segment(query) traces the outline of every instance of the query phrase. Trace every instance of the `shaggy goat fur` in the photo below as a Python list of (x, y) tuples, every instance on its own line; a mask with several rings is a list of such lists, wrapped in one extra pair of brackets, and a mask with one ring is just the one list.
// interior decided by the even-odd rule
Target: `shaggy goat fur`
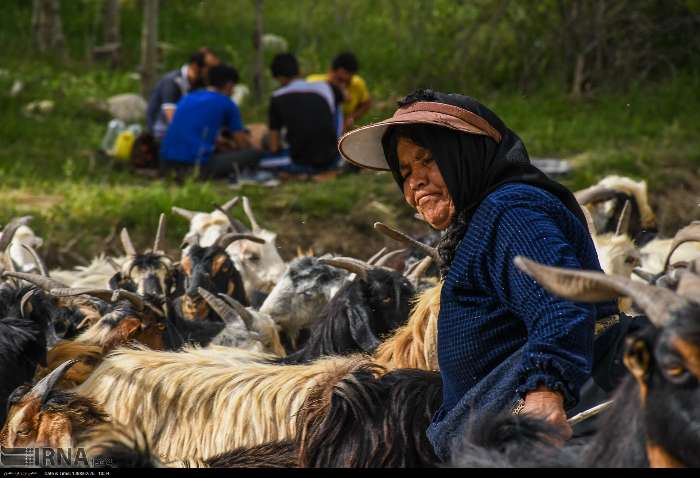
[(36, 295), (29, 301), (32, 305), (32, 311), (27, 318), (21, 318), (20, 307), (21, 298), (32, 288), (28, 287), (18, 288), (6, 283), (0, 285), (0, 427), (5, 421), (7, 405), (7, 399), (14, 389), (24, 383), (31, 381), (38, 364), (46, 365), (46, 333), (48, 312), (47, 304), (42, 295)]
[[(169, 440), (154, 445), (156, 450), (170, 459), (204, 459), (229, 451), (233, 447), (248, 447), (293, 437), (296, 429), (296, 414), (313, 385), (330, 382), (330, 377), (341, 377), (362, 364), (370, 362), (368, 357), (357, 356), (324, 358), (305, 365), (282, 365), (273, 363), (275, 356), (241, 350), (211, 346), (203, 349), (187, 347), (181, 353), (120, 349), (112, 353), (76, 391), (93, 398), (116, 420), (127, 425), (141, 423), (150, 437), (158, 427), (166, 410), (179, 418), (166, 424), (164, 434)], [(416, 357), (432, 356), (435, 352), (426, 353), (422, 348), (432, 343), (407, 339), (404, 332), (389, 338), (388, 342), (401, 344), (400, 352), (387, 353), (393, 363), (410, 363)], [(412, 331), (429, 324), (430, 305), (418, 305), (409, 322)], [(440, 295), (427, 293), (421, 297), (427, 301)], [(413, 358), (399, 358), (401, 353)]]
[(319, 385), (309, 396), (297, 419), (298, 426), (296, 441), (299, 447), (299, 466), (304, 467), (418, 467), (435, 466), (437, 459), (425, 433), (433, 415), (441, 403), (442, 393), (442, 383), (438, 373), (412, 369), (399, 369), (386, 373), (381, 366), (366, 364), (337, 380), (329, 380)]
[(293, 468), (298, 466), (298, 450), (296, 444), (290, 440), (282, 440), (263, 444), (247, 448), (238, 448), (216, 456), (206, 460), (206, 466), (213, 468)]
[(406, 322), (409, 316), (410, 308), (409, 302), (415, 291), (409, 281), (398, 272), (381, 268), (374, 268), (367, 272), (367, 280), (362, 280), (358, 277), (352, 282), (344, 285), (327, 305), (321, 313), (322, 318), (310, 331), (310, 337), (301, 349), (281, 359), (281, 363), (304, 363), (325, 355), (341, 355), (356, 352), (373, 353), (379, 344), (382, 336), (387, 335)]
[(163, 436), (168, 438), (154, 444), (154, 449), (169, 460), (204, 459), (229, 450), (233, 447), (249, 446), (292, 437), (295, 430), (295, 417), (306, 396), (308, 389), (331, 376), (345, 373), (360, 363), (367, 362), (366, 358), (327, 358), (308, 365), (281, 366), (268, 362), (272, 356), (221, 347), (210, 347), (206, 349), (187, 348), (181, 353), (155, 352), (141, 348), (136, 350), (120, 349), (111, 354), (76, 391), (97, 401), (115, 420), (128, 426), (141, 424), (148, 436), (153, 436), (161, 424), (162, 414), (171, 412), (179, 418), (164, 423)]

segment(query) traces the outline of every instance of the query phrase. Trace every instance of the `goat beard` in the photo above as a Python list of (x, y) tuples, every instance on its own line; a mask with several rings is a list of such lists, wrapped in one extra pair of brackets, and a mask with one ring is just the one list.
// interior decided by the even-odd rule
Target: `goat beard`
[(697, 452), (700, 448), (700, 417), (690, 411), (694, 409), (694, 401), (692, 396), (684, 396), (685, 400), (681, 400), (676, 394), (669, 395), (668, 390), (662, 391), (652, 390), (647, 401), (647, 408), (651, 402), (659, 405), (645, 411), (645, 423), (647, 430), (647, 439), (663, 449), (672, 457), (687, 467), (700, 467), (700, 457)]

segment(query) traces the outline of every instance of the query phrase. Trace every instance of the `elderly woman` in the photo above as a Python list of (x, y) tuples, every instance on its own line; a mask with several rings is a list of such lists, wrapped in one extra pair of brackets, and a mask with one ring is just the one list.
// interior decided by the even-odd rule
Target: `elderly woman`
[(583, 212), (570, 192), (531, 165), (524, 144), (495, 114), (471, 97), (421, 90), (407, 96), (391, 119), (352, 131), (340, 139), (339, 150), (345, 159), (365, 169), (390, 170), (409, 205), (417, 210), (433, 228), (444, 231), (438, 247), (443, 285), (438, 326), (438, 359), (443, 382), (443, 401), (427, 433), (439, 457), (448, 459), (451, 440), (461, 434), (470, 416), (507, 410), (539, 416), (554, 424), (566, 439), (572, 434), (565, 413), (577, 403), (582, 385), (591, 376), (594, 359), (594, 321), (614, 311), (614, 304), (592, 305), (572, 302), (553, 296), (514, 266), (513, 260), (518, 254), (548, 265), (589, 270), (601, 270)]

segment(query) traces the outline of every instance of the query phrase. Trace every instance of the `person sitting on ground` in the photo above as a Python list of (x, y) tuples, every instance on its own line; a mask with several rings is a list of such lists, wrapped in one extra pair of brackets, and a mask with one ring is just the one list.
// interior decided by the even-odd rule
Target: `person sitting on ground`
[(168, 127), (172, 120), (175, 112), (177, 102), (184, 96), (194, 89), (204, 86), (206, 71), (211, 67), (220, 64), (218, 57), (209, 48), (203, 48), (191, 55), (188, 63), (178, 69), (168, 72), (159, 80), (150, 96), (146, 114), (147, 129), (159, 142), (164, 137)]
[(327, 82), (307, 82), (299, 77), (299, 66), (296, 57), (288, 52), (274, 56), (271, 66), (272, 75), (282, 86), (273, 92), (270, 100), (268, 115), (269, 139), (269, 150), (274, 154), (279, 155), (284, 152), (282, 146), (282, 130), (287, 129), (284, 139), (289, 145), (289, 161), (279, 168), (284, 172), (294, 174), (318, 174), (336, 167), (339, 160), (336, 144), (337, 134), (334, 118), (341, 100), (340, 92), (332, 88)]
[(249, 135), (244, 127), (238, 107), (230, 98), (231, 92), (239, 77), (234, 67), (222, 64), (211, 68), (209, 72), (209, 86), (205, 89), (197, 90), (187, 95), (178, 103), (172, 123), (168, 129), (160, 150), (161, 173), (176, 172), (178, 176), (191, 170), (196, 166), (200, 167), (201, 178), (219, 177), (236, 177), (234, 164), (240, 169), (255, 168), (262, 153), (251, 148)]
[(326, 81), (338, 88), (343, 94), (344, 99), (342, 110), (344, 118), (343, 131), (346, 132), (353, 129), (355, 123), (368, 112), (371, 105), (371, 98), (365, 82), (357, 73), (359, 69), (359, 64), (355, 55), (350, 52), (343, 52), (335, 57), (328, 72), (320, 74), (312, 74), (307, 77), (307, 81)]

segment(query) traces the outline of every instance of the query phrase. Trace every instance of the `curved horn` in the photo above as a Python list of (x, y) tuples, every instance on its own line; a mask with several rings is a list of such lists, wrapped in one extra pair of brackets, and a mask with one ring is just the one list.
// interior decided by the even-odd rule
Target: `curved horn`
[(11, 243), (17, 230), (20, 226), (25, 225), (32, 219), (32, 216), (24, 216), (12, 219), (5, 227), (2, 232), (2, 236), (0, 236), (0, 252), (3, 252)]
[(373, 266), (377, 267), (381, 267), (388, 263), (392, 259), (406, 252), (408, 249), (397, 249), (399, 250), (392, 251), (380, 257), (373, 265)]
[(114, 291), (110, 289), (86, 288), (56, 288), (50, 290), (50, 294), (56, 297), (71, 297), (79, 295), (87, 295), (96, 297), (106, 302), (110, 302)]
[(617, 223), (615, 234), (617, 236), (627, 235), (629, 230), (632, 209), (630, 200), (626, 200)]
[(180, 249), (184, 249), (186, 247), (190, 247), (194, 245), (199, 245), (200, 235), (196, 233), (192, 234), (185, 237), (180, 246)]
[(658, 275), (644, 270), (640, 268), (633, 268), (632, 273), (639, 277), (649, 284), (654, 284), (657, 279), (659, 276)]
[(41, 275), (45, 277), (50, 277), (45, 263), (40, 257), (34, 248), (27, 244), (21, 243), (21, 245), (32, 257), (38, 268)]
[(239, 240), (247, 240), (261, 244), (265, 244), (265, 240), (256, 236), (248, 234), (228, 233), (219, 237), (216, 241), (215, 245), (220, 247), (224, 249), (228, 247), (232, 242)]
[(166, 217), (164, 213), (161, 213), (159, 219), (158, 227), (154, 242), (153, 248), (153, 252), (162, 251), (162, 246), (165, 236), (165, 225)]
[(584, 205), (612, 199), (620, 192), (603, 186), (595, 185), (588, 188), (575, 192), (574, 195), (577, 201), (580, 205)]
[(38, 274), (7, 271), (3, 273), (3, 277), (7, 276), (17, 278), (31, 283), (47, 291), (54, 289), (67, 289), (68, 286), (60, 282)]
[(254, 216), (250, 202), (247, 196), (243, 196), (242, 201), (243, 199), (243, 209), (251, 224), (252, 231), (255, 232), (261, 229)]
[(673, 254), (679, 246), (687, 242), (700, 242), (700, 221), (694, 221), (678, 231), (674, 237), (668, 254), (665, 263), (663, 271), (667, 271)]
[(117, 302), (122, 300), (126, 300), (130, 302), (138, 311), (142, 311), (145, 306), (145, 302), (143, 298), (138, 294), (122, 289), (118, 289), (112, 292), (110, 299), (111, 302)]
[(532, 277), (543, 287), (553, 294), (572, 300), (584, 302), (601, 302), (615, 299), (621, 296), (629, 296), (646, 314), (655, 325), (661, 327), (665, 325), (673, 318), (674, 312), (689, 305), (689, 301), (666, 289), (647, 285), (621, 276), (607, 275), (601, 272), (585, 271), (552, 267), (540, 264), (521, 256), (514, 258), (515, 265), (521, 270)]
[(63, 363), (35, 384), (25, 397), (32, 399), (40, 399), (41, 406), (43, 407), (48, 399), (50, 393), (55, 385), (65, 374), (71, 366), (78, 362), (77, 360), (70, 360)]
[(239, 196), (235, 196), (230, 200), (223, 204), (220, 208), (222, 212), (226, 212), (237, 204), (240, 199), (240, 197)]
[(131, 240), (130, 236), (126, 227), (121, 230), (120, 237), (123, 247), (127, 255), (132, 257), (137, 255), (136, 250)]
[(420, 242), (403, 233), (380, 222), (374, 223), (374, 228), (381, 233), (388, 237), (418, 249), (430, 256), (439, 264), (439, 257), (436, 249)]
[(114, 258), (110, 257), (106, 257), (105, 260), (114, 270), (115, 272), (119, 272), (121, 269), (120, 265), (118, 264)]
[(214, 208), (225, 214), (234, 232), (239, 233), (249, 233), (250, 231), (245, 225), (233, 216), (231, 212), (215, 204)]
[(189, 210), (182, 208), (172, 206), (171, 210), (172, 212), (181, 216), (191, 221), (195, 216), (199, 212)]
[(383, 254), (385, 254), (388, 249), (387, 247), (381, 247), (383, 248), (367, 260), (367, 264), (369, 265), (373, 265), (375, 261), (379, 259)]
[(29, 302), (33, 296), (37, 291), (37, 289), (33, 288), (27, 292), (22, 296), (20, 304), (20, 314), (22, 318), (26, 318), (32, 312), (31, 308), (25, 313), (25, 309), (27, 306), (31, 307), (31, 305)]
[(198, 287), (198, 293), (207, 303), (211, 308), (222, 320), (222, 321), (228, 325), (235, 324), (242, 321), (244, 326), (246, 325), (233, 308), (224, 301), (202, 287)]
[(407, 272), (406, 276), (409, 281), (415, 286), (417, 286), (421, 277), (424, 275), (433, 262), (432, 257), (426, 255), (426, 257), (414, 264)]
[(360, 277), (362, 281), (367, 281), (369, 271), (372, 267), (361, 261), (353, 258), (345, 257), (334, 257), (336, 258), (320, 259), (320, 263), (347, 270), (355, 274)]
[(255, 318), (252, 313), (243, 306), (240, 302), (233, 298), (223, 293), (219, 293), (218, 297), (225, 302), (232, 308), (233, 308), (245, 324), (247, 329), (252, 331), (254, 328)]

